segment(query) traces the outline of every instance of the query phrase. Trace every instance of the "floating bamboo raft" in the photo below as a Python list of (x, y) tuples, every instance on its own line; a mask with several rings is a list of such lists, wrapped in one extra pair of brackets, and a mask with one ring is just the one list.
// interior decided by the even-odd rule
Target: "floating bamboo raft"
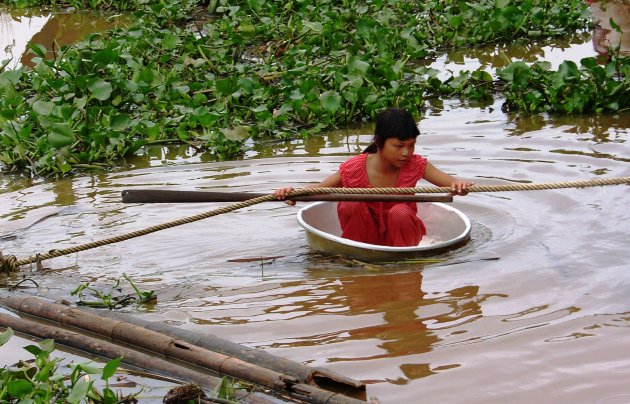
[[(0, 327), (10, 327), (18, 332), (41, 338), (53, 338), (56, 343), (112, 359), (122, 356), (125, 364), (142, 369), (167, 375), (186, 383), (193, 382), (208, 388), (214, 388), (220, 381), (219, 376), (228, 376), (254, 384), (272, 392), (277, 396), (309, 403), (351, 404), (364, 402), (366, 395), (365, 384), (323, 368), (313, 368), (228, 341), (212, 335), (204, 335), (162, 324), (153, 323), (113, 312), (97, 312), (93, 309), (83, 309), (57, 304), (41, 298), (23, 294), (0, 294), (0, 304), (18, 313), (20, 317), (0, 313)], [(247, 402), (268, 402), (257, 396), (246, 395)], [(35, 321), (27, 317), (35, 317), (41, 321)]]

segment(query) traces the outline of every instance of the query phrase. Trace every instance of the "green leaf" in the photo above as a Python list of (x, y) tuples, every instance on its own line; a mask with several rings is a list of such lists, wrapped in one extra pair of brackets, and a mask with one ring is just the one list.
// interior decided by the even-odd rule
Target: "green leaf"
[(216, 80), (215, 85), (218, 92), (225, 94), (229, 94), (233, 92), (234, 85), (234, 81), (229, 78), (225, 78), (227, 79), (220, 79)]
[(162, 43), (165, 49), (171, 50), (178, 46), (181, 42), (179, 36), (171, 33), (167, 33), (162, 40)]
[(131, 120), (127, 114), (118, 114), (113, 117), (113, 118), (110, 123), (110, 127), (111, 129), (116, 131), (120, 131), (124, 130), (128, 128), (131, 122)]
[(21, 68), (14, 70), (10, 70), (4, 71), (0, 73), (0, 87), (5, 87), (10, 83), (14, 85), (18, 83), (22, 75), (22, 68)]
[(357, 91), (344, 91), (343, 94), (343, 98), (347, 101), (354, 105), (355, 104), (356, 104), (358, 100), (358, 96), (356, 92)]
[(111, 95), (113, 89), (110, 83), (99, 78), (94, 78), (88, 81), (88, 88), (94, 98), (102, 101), (108, 99)]
[[(621, 28), (619, 26), (614, 20), (613, 18), (610, 18), (609, 21), (610, 26), (617, 32), (621, 33), (623, 32)], [(623, 22), (623, 19), (622, 20)]]
[(65, 123), (56, 123), (52, 125), (51, 131), (48, 135), (48, 143), (54, 148), (58, 149), (67, 146), (75, 142), (75, 137), (71, 127)]
[(91, 381), (88, 382), (84, 377), (79, 377), (67, 398), (68, 403), (77, 404), (86, 397), (88, 392), (90, 389), (93, 382)]
[(66, 162), (61, 160), (57, 160), (57, 166), (61, 171), (64, 174), (69, 172), (72, 168), (72, 166)]
[(249, 7), (251, 8), (258, 13), (260, 13), (262, 10), (263, 5), (265, 4), (265, 0), (248, 0), (247, 2)]
[(479, 4), (477, 4), (474, 2), (466, 2), (466, 4), (480, 13), (486, 13), (489, 11), (486, 7)]
[(526, 63), (521, 61), (516, 61), (518, 62), (514, 62), (502, 69), (498, 69), (497, 72), (498, 76), (505, 81), (512, 82), (517, 85), (522, 86), (526, 84), (528, 79), (530, 75), (530, 67)]
[(7, 390), (10, 395), (18, 398), (22, 398), (33, 391), (34, 389), (33, 385), (29, 382), (20, 378), (19, 380), (13, 380), (6, 383)]
[(103, 389), (103, 404), (115, 404), (119, 402), (118, 398), (114, 392), (109, 388), (107, 388), (107, 387)]
[(613, 102), (606, 105), (607, 108), (614, 111), (618, 111), (619, 109), (619, 103), (617, 102)]
[(99, 374), (102, 372), (102, 368), (92, 362), (86, 362), (75, 365), (77, 366), (84, 372), (88, 374)]
[(44, 366), (47, 362), (49, 358), (49, 352), (44, 350), (42, 350), (36, 357), (35, 363), (36, 367), (40, 368)]
[(114, 359), (107, 363), (103, 369), (103, 371), (101, 377), (102, 380), (107, 380), (113, 376), (121, 363), (122, 357), (121, 357)]
[(302, 23), (304, 27), (308, 28), (312, 31), (317, 33), (321, 33), (323, 29), (323, 26), (321, 22), (303, 21)]
[(81, 294), (83, 290), (87, 289), (89, 287), (89, 283), (85, 284), (80, 284), (77, 288), (70, 292), (70, 293), (72, 296), (79, 295)]
[(328, 111), (333, 113), (340, 109), (342, 97), (335, 91), (331, 90), (324, 93), (320, 96), (320, 103), (323, 108)]
[(73, 99), (73, 103), (79, 110), (83, 110), (87, 102), (87, 97), (82, 97), (78, 98)]
[(363, 35), (367, 35), (376, 24), (375, 20), (369, 19), (361, 19), (357, 21), (356, 26), (356, 30), (357, 34)]
[(33, 345), (27, 345), (29, 346), (25, 346), (23, 349), (35, 356), (40, 355), (38, 354), (42, 352), (42, 350), (40, 347)]
[(232, 129), (221, 129), (221, 131), (226, 138), (230, 140), (236, 141), (240, 141), (248, 139), (249, 135), (250, 127), (246, 126), (238, 126)]
[(41, 44), (30, 42), (29, 41), (28, 46), (29, 50), (36, 54), (38, 56), (45, 58), (47, 50), (45, 46)]
[(585, 67), (589, 69), (593, 69), (595, 67), (599, 65), (594, 57), (588, 57), (580, 60), (580, 64)]
[(50, 115), (55, 104), (52, 102), (38, 100), (34, 102), (32, 107), (34, 111), (41, 115)]
[(454, 27), (456, 29), (459, 27), (462, 22), (462, 18), (459, 16), (454, 16), (449, 19), (449, 21), (450, 25)]
[(302, 100), (304, 99), (304, 95), (301, 92), (299, 88), (295, 88), (297, 89), (293, 89), (290, 94), (289, 97), (291, 100)]
[(55, 350), (54, 340), (52, 339), (47, 339), (40, 342), (39, 345), (42, 350), (47, 352), (49, 353)]
[(7, 343), (9, 340), (14, 334), (13, 330), (9, 327), (8, 327), (5, 332), (0, 333), (0, 346), (1, 346)]
[(614, 76), (616, 72), (616, 63), (613, 63), (611, 62), (606, 65), (605, 69), (607, 77), (611, 78), (614, 77)]
[(40, 370), (35, 376), (36, 381), (45, 382), (49, 379), (52, 372), (56, 364), (55, 360), (49, 362), (45, 363), (43, 367)]
[(358, 72), (364, 74), (369, 70), (370, 64), (362, 60), (358, 57), (353, 55), (349, 55), (348, 57), (347, 64), (349, 73), (350, 72)]
[(247, 36), (250, 36), (256, 33), (256, 26), (252, 24), (248, 24), (244, 23), (239, 25), (238, 30), (241, 33)]
[(251, 94), (257, 86), (257, 82), (253, 79), (248, 77), (244, 77), (240, 79), (239, 79), (238, 83), (241, 88), (247, 93)]

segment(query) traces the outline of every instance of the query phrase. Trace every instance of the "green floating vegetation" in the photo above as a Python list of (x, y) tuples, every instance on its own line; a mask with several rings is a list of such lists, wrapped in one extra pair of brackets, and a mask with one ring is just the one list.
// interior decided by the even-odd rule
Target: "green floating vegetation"
[[(417, 61), (434, 56), (439, 49), (497, 41), (565, 35), (590, 25), (584, 1), (499, 0), (474, 2), (448, 1), (413, 2), (403, 1), (292, 0), (283, 2), (261, 0), (211, 1), (203, 11), (194, 2), (171, 0), (140, 4), (130, 26), (88, 36), (84, 41), (57, 50), (54, 58), (49, 58), (43, 46), (31, 46), (35, 65), (6, 71), (7, 60), (0, 66), (0, 164), (3, 171), (25, 171), (34, 176), (61, 175), (113, 164), (148, 144), (170, 141), (188, 144), (197, 151), (211, 153), (217, 159), (234, 159), (243, 155), (247, 141), (313, 136), (322, 130), (372, 118), (382, 107), (397, 106), (419, 114), (427, 97), (458, 97), (476, 100), (490, 100), (496, 92), (506, 88), (509, 108), (530, 112), (539, 110), (525, 107), (517, 101), (518, 95), (526, 91), (523, 79), (508, 68), (499, 79), (484, 71), (463, 72), (440, 80), (439, 72), (422, 66)], [(627, 108), (627, 100), (619, 98), (617, 104), (590, 102), (585, 109), (545, 109), (560, 112), (594, 112)], [(550, 79), (552, 72), (544, 70), (526, 77), (530, 86)], [(606, 87), (618, 82), (626, 70), (619, 67), (617, 76), (604, 76)], [(96, 5), (123, 9), (132, 3), (112, 1)], [(190, 24), (189, 16), (207, 14), (207, 22)], [(627, 66), (628, 62), (615, 57), (616, 66)], [(554, 97), (539, 97), (553, 106)], [(75, 7), (94, 7), (89, 1)]]
[[(51, 353), (55, 350), (54, 341), (49, 339), (41, 341), (38, 345), (30, 345), (23, 347), (26, 351), (34, 356), (34, 360), (21, 361), (10, 367), (0, 368), (0, 402), (43, 403), (65, 402), (70, 403), (88, 402), (105, 403), (136, 402), (135, 397), (140, 392), (123, 397), (119, 396), (110, 388), (109, 381), (115, 374), (122, 358), (113, 359), (101, 367), (92, 362), (72, 364), (69, 374), (62, 372), (59, 368), (61, 358), (51, 358)], [(13, 335), (13, 330), (9, 328), (4, 332), (0, 333), (0, 347), (8, 342)], [(98, 379), (104, 381), (105, 385), (102, 391), (93, 384)]]
[[(79, 403), (84, 402), (105, 404), (126, 403), (135, 403), (142, 390), (126, 395), (114, 392), (109, 381), (115, 376), (122, 360), (121, 356), (102, 365), (90, 361), (70, 364), (70, 372), (60, 369), (62, 359), (50, 357), (55, 350), (55, 345), (53, 339), (46, 339), (35, 345), (24, 346), (24, 350), (34, 356), (33, 360), (20, 360), (16, 364), (0, 368), (0, 403)], [(241, 388), (241, 383), (232, 378), (224, 377), (210, 395), (210, 401), (237, 403), (235, 390)], [(174, 387), (164, 398), (164, 402), (187, 402), (192, 396), (208, 399), (202, 389), (191, 384)], [(0, 348), (8, 342), (15, 333), (8, 327), (5, 332), (0, 332)], [(95, 385), (96, 380), (104, 384), (102, 389)], [(252, 388), (243, 382), (242, 386)]]
[(507, 83), (506, 100), (503, 111), (520, 111), (530, 113), (547, 112), (559, 114), (600, 113), (607, 111), (620, 111), (630, 109), (630, 57), (621, 57), (617, 53), (604, 65), (600, 65), (594, 57), (582, 59), (579, 66), (570, 60), (562, 62), (557, 71), (553, 71), (549, 62), (537, 62), (530, 66), (522, 62), (515, 62), (497, 72), (499, 77)]
[[(111, 288), (106, 292), (101, 291), (92, 287), (87, 283), (80, 284), (76, 289), (71, 292), (71, 296), (78, 296), (79, 300), (77, 303), (79, 305), (97, 308), (107, 308), (111, 310), (126, 306), (132, 303), (142, 304), (155, 302), (158, 298), (153, 291), (141, 291), (127, 275), (123, 274)], [(120, 284), (122, 280), (127, 281), (133, 289), (136, 294), (123, 293)], [(89, 290), (95, 299), (87, 300), (84, 292)]]

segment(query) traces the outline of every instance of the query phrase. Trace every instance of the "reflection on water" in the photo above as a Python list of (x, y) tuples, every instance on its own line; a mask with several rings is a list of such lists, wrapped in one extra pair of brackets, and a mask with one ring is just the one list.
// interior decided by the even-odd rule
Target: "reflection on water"
[[(431, 66), (444, 73), (480, 69), (491, 70), (503, 67), (512, 62), (519, 60), (530, 64), (535, 62), (544, 60), (549, 62), (555, 70), (564, 60), (570, 60), (579, 63), (582, 58), (599, 54), (608, 56), (609, 48), (619, 46), (621, 55), (630, 55), (630, 2), (622, 0), (589, 1), (589, 6), (595, 26), (592, 32), (581, 32), (565, 38), (543, 39), (535, 42), (525, 39), (520, 39), (508, 44), (497, 44), (452, 50), (439, 57)], [(612, 28), (610, 21), (611, 17), (619, 27), (621, 33)]]
[(584, 48), (591, 37), (591, 33), (579, 33), (566, 38), (557, 38), (539, 42), (532, 42), (524, 40), (518, 40), (512, 43), (495, 44), (470, 48), (457, 49), (446, 53), (440, 62), (448, 66), (455, 65), (466, 65), (466, 70), (473, 68), (490, 68), (494, 69), (504, 67), (514, 61), (520, 60), (530, 64), (538, 61), (545, 60), (555, 65), (567, 59), (576, 60), (584, 56)]
[(481, 315), (481, 309), (474, 301), (478, 291), (477, 287), (469, 286), (445, 293), (439, 297), (426, 296), (422, 289), (422, 273), (414, 272), (404, 274), (363, 276), (349, 278), (341, 278), (338, 292), (348, 301), (348, 315), (360, 315), (370, 313), (382, 314), (382, 324), (348, 330), (348, 340), (378, 339), (383, 342), (379, 345), (385, 352), (381, 354), (362, 358), (353, 358), (353, 360), (366, 360), (415, 354), (429, 351), (439, 338), (427, 328), (427, 324), (451, 323), (468, 317)]
[(31, 66), (34, 55), (27, 50), (28, 43), (43, 45), (50, 58), (60, 52), (60, 47), (72, 44), (84, 38), (90, 33), (103, 32), (120, 24), (123, 19), (119, 16), (111, 18), (101, 13), (78, 12), (64, 13), (33, 10), (21, 10), (7, 9), (0, 7), (0, 60), (13, 59), (7, 67), (14, 68), (20, 65)]

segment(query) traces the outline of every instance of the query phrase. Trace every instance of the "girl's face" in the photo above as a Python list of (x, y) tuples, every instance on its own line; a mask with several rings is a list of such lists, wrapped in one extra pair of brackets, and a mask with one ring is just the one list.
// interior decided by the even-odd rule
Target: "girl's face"
[(416, 140), (415, 138), (405, 140), (401, 140), (397, 138), (388, 138), (381, 149), (379, 150), (381, 158), (385, 159), (390, 164), (398, 168), (404, 167), (409, 161), (415, 150)]

